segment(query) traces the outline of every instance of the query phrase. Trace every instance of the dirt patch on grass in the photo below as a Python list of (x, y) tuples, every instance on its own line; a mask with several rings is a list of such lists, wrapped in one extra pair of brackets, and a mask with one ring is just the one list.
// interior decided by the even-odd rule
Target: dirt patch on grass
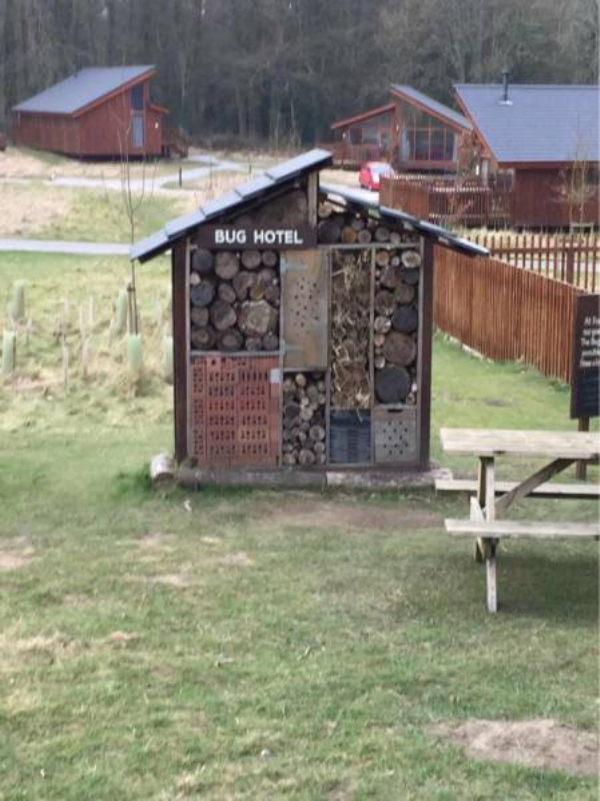
[(177, 794), (176, 799), (181, 799), (192, 796), (197, 796), (207, 789), (208, 785), (201, 769), (191, 772), (187, 772), (180, 775), (176, 780), (176, 784)]
[(0, 674), (19, 672), (22, 668), (25, 660), (38, 658), (49, 664), (59, 663), (66, 659), (75, 657), (85, 645), (61, 632), (56, 632), (50, 635), (37, 635), (33, 637), (20, 637), (14, 628), (0, 633)]
[(87, 596), (83, 595), (72, 594), (68, 594), (63, 597), (63, 603), (65, 606), (82, 607), (88, 606), (92, 603), (91, 599)]
[(170, 543), (170, 539), (168, 536), (161, 533), (154, 533), (147, 535), (138, 540), (140, 547), (145, 550), (156, 550), (173, 551), (173, 547)]
[(38, 709), (42, 706), (42, 701), (39, 695), (31, 692), (24, 688), (17, 688), (8, 694), (4, 701), (5, 708), (14, 714), (18, 714)]
[(304, 497), (289, 498), (281, 509), (274, 510), (272, 505), (259, 505), (251, 517), (269, 518), (269, 524), (290, 527), (357, 530), (362, 531), (385, 531), (405, 529), (434, 528), (442, 524), (443, 518), (424, 507), (407, 509), (401, 507), (395, 508), (381, 507), (350, 500), (334, 501), (322, 499), (308, 494)]
[(106, 639), (105, 643), (119, 647), (123, 647), (140, 640), (141, 638), (140, 633), (119, 631), (112, 632)]
[(227, 554), (217, 559), (216, 561), (221, 564), (240, 567), (250, 567), (255, 565), (255, 561), (244, 552), (235, 553)]
[(476, 720), (469, 720), (457, 725), (442, 724), (434, 728), (434, 733), (461, 746), (467, 755), (474, 760), (514, 763), (545, 770), (555, 770), (578, 775), (598, 775), (598, 733), (561, 726), (551, 719), (540, 719), (519, 722)]
[(179, 588), (185, 588), (190, 586), (190, 580), (185, 574), (179, 573), (171, 573), (169, 574), (165, 574), (153, 576), (148, 578), (149, 583)]
[(217, 545), (221, 544), (222, 540), (222, 539), (217, 537), (211, 536), (204, 536), (200, 538), (200, 542), (210, 545)]
[(12, 547), (0, 548), (0, 572), (7, 572), (17, 570), (26, 567), (29, 563), (34, 553), (34, 548), (27, 544), (20, 542), (16, 542)]

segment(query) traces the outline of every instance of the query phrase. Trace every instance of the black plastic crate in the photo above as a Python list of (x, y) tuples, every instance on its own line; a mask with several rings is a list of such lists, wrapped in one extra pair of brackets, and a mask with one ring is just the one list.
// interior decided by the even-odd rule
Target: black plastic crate
[(349, 409), (332, 411), (330, 415), (330, 451), (329, 455), (330, 463), (339, 464), (365, 464), (371, 462), (371, 415), (370, 410), (361, 410)]

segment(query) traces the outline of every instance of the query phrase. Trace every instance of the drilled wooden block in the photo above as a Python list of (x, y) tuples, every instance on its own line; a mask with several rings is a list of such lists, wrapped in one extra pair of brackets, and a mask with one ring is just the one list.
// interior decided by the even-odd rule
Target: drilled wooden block
[(327, 368), (328, 346), (328, 287), (326, 263), (324, 253), (316, 251), (307, 251), (287, 252), (282, 259), (282, 306), (285, 310), (283, 319), (284, 365), (285, 369), (323, 369)]

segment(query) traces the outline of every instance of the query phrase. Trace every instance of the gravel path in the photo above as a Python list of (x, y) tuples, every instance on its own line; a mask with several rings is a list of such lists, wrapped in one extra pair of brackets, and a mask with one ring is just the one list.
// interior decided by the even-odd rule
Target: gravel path
[[(219, 171), (245, 171), (247, 167), (236, 162), (216, 159), (212, 156), (199, 154), (190, 156), (186, 162), (194, 162), (204, 166), (192, 169), (182, 168), (182, 182), (195, 181)], [(43, 185), (76, 188), (95, 188), (121, 192), (122, 184), (120, 179), (91, 178), (72, 176), (59, 176), (43, 181)], [(179, 171), (165, 175), (153, 175), (152, 167), (149, 166), (145, 182), (140, 179), (132, 179), (131, 184), (132, 191), (139, 192), (144, 186), (149, 193), (163, 188), (166, 184), (179, 183)], [(15, 178), (1, 178), (1, 183), (25, 183), (39, 179)], [(185, 186), (180, 188), (185, 191)]]

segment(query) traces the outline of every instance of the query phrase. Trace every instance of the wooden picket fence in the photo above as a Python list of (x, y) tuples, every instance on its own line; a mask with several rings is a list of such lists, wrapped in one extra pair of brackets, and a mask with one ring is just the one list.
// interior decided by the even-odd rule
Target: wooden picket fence
[(546, 234), (542, 233), (502, 234), (498, 233), (468, 234), (471, 240), (488, 248), (493, 256), (520, 268), (530, 270), (542, 275), (572, 284), (586, 291), (594, 293), (599, 282), (597, 274), (600, 269), (600, 236), (595, 232)]
[(391, 157), (391, 152), (389, 148), (376, 144), (364, 144), (356, 145), (348, 143), (344, 141), (339, 142), (319, 143), (315, 146), (327, 150), (333, 154), (335, 166), (345, 168), (354, 168), (358, 169), (364, 163), (368, 161), (389, 161)]
[(437, 247), (435, 261), (434, 320), (441, 330), (490, 359), (501, 361), (522, 361), (537, 368), (546, 376), (569, 383), (572, 371), (572, 331), (575, 296), (580, 292), (576, 286), (490, 257), (470, 257), (460, 253)]
[(484, 185), (480, 179), (466, 179), (458, 183), (455, 177), (431, 177), (426, 181), (407, 180), (405, 175), (397, 178), (381, 178), (380, 203), (384, 206), (401, 209), (415, 216), (433, 223), (445, 226), (485, 227), (502, 228), (510, 227), (513, 217), (513, 203), (514, 197), (512, 188), (503, 182), (493, 185)]

